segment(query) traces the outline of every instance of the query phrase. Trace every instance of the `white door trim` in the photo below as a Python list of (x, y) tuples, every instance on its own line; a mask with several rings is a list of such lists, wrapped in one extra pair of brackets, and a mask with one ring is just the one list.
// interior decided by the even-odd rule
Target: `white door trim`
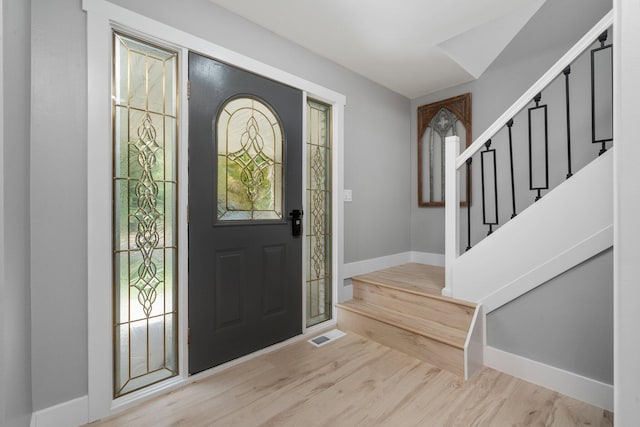
[[(4, 87), (4, 67), (0, 66), (0, 165), (2, 165), (2, 171), (0, 171), (0, 295), (4, 295), (0, 302), (0, 318), (2, 321), (2, 327), (0, 327), (0, 345), (4, 347), (9, 343), (5, 341), (5, 336), (4, 329), (10, 320), (4, 316), (7, 298), (3, 297), (8, 294), (5, 291), (5, 234), (4, 229), (5, 225), (4, 204), (5, 195), (4, 186)], [(0, 391), (0, 420), (4, 421), (6, 412), (5, 402), (7, 402), (7, 391), (3, 385), (6, 384), (5, 375), (5, 358), (4, 351), (0, 351), (0, 384), (2, 384)], [(4, 30), (0, 28), (0, 57), (3, 64), (4, 62)], [(3, 0), (0, 0), (0, 22), (3, 22)]]
[(192, 50), (300, 89), (311, 97), (332, 105), (333, 159), (333, 282), (334, 299), (338, 297), (338, 286), (341, 276), (343, 261), (343, 221), (342, 186), (344, 173), (343, 156), (343, 132), (345, 96), (309, 81), (126, 9), (103, 0), (83, 0), (83, 8), (87, 13), (88, 111), (87, 159), (88, 271), (88, 386), (89, 422), (109, 415), (114, 410), (125, 407), (187, 381), (188, 348), (186, 342), (188, 318), (187, 233), (186, 217), (188, 196), (188, 144), (188, 105), (186, 96), (180, 96), (178, 189), (179, 247), (179, 376), (162, 383), (115, 400), (112, 396), (112, 371), (111, 288), (112, 284), (111, 257), (112, 218), (111, 211), (111, 102), (107, 94), (111, 94), (111, 33), (114, 27), (179, 50), (180, 94), (186, 94), (187, 70), (187, 51)]

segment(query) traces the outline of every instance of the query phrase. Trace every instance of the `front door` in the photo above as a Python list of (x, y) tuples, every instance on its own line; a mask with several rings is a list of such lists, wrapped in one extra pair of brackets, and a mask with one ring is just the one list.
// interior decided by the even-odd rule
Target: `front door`
[(190, 52), (189, 60), (190, 101), (189, 108), (189, 372), (193, 374), (274, 344), (302, 333), (302, 237), (293, 232), (291, 212), (302, 209), (302, 115), (303, 96), (302, 91)]

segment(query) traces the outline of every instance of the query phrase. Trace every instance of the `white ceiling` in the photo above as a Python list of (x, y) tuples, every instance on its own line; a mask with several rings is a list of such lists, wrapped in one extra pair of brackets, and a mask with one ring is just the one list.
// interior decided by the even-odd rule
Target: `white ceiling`
[(546, 0), (282, 0), (209, 0), (275, 33), (409, 98), (414, 98), (478, 78)]

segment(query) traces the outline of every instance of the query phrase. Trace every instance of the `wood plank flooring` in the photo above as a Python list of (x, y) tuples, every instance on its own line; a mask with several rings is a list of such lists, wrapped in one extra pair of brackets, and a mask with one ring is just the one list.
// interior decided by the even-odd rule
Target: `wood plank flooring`
[(352, 333), (320, 348), (302, 341), (235, 366), (224, 371), (99, 422), (91, 423), (92, 427), (105, 426), (190, 426), (394, 426), (572, 426), (576, 425), (611, 426), (613, 418), (611, 413), (488, 368), (483, 368), (467, 382), (448, 372)]
[(443, 267), (434, 266), (416, 263), (409, 263), (358, 276), (354, 276), (354, 280), (360, 279), (372, 283), (380, 283), (399, 287), (405, 289), (430, 293), (434, 295), (441, 295), (441, 292), (444, 287), (445, 276)]

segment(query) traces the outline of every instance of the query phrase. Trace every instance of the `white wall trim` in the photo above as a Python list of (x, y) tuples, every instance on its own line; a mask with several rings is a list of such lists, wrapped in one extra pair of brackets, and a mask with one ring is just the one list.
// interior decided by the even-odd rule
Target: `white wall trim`
[(640, 249), (638, 245), (640, 205), (640, 170), (636, 162), (640, 154), (640, 146), (637, 142), (637, 119), (640, 108), (640, 100), (637, 95), (640, 91), (640, 81), (637, 77), (640, 73), (640, 26), (636, 23), (640, 12), (640, 3), (636, 0), (614, 0), (615, 19), (614, 28), (614, 130), (616, 151), (614, 155), (614, 329), (614, 346), (615, 424), (621, 426), (637, 426), (640, 415), (640, 337), (638, 333), (640, 290), (638, 279), (640, 272)]
[[(89, 421), (105, 417), (114, 409), (147, 397), (147, 391), (133, 393), (126, 399), (112, 400), (111, 261), (111, 133), (110, 76), (111, 29), (117, 28), (180, 50), (181, 78), (181, 94), (187, 93), (184, 89), (187, 78), (185, 52), (189, 49), (300, 89), (312, 97), (333, 106), (333, 145), (334, 165), (333, 186), (335, 211), (333, 225), (334, 281), (333, 288), (336, 296), (343, 260), (343, 205), (336, 202), (342, 199), (343, 166), (344, 108), (346, 96), (213, 43), (131, 11), (104, 0), (83, 0), (83, 10), (87, 11), (88, 114), (87, 173), (88, 247), (87, 259), (88, 265), (88, 391)], [(188, 198), (187, 144), (180, 144), (178, 174), (181, 181), (178, 205), (179, 231), (179, 291), (180, 329), (179, 334), (180, 380), (188, 379), (186, 334), (188, 317), (187, 296), (187, 245), (186, 206)], [(180, 141), (188, 141), (188, 104), (184, 95), (181, 99)], [(156, 394), (174, 385), (175, 378), (152, 390)]]
[(411, 252), (403, 252), (395, 254), (374, 258), (348, 263), (344, 263), (343, 274), (343, 279), (353, 278), (352, 277), (395, 266), (411, 262)]
[[(8, 344), (5, 335), (5, 329), (10, 323), (10, 319), (6, 319), (5, 312), (6, 299), (5, 283), (6, 279), (5, 272), (5, 218), (4, 161), (4, 67), (0, 65), (0, 295), (4, 295), (0, 303), (0, 322), (3, 324), (0, 327), (0, 346), (4, 347)], [(7, 387), (4, 386), (7, 382), (5, 378), (6, 364), (4, 350), (0, 350), (0, 422), (4, 422), (6, 417)], [(4, 64), (4, 29), (0, 29), (0, 57)], [(3, 1), (4, 0), (0, 0), (0, 23), (4, 23)]]
[(408, 251), (395, 254), (348, 263), (344, 263), (343, 275), (343, 279), (347, 279), (359, 275), (365, 274), (384, 269), (412, 262), (440, 266), (444, 266), (444, 255), (440, 254), (412, 251)]
[(487, 346), (484, 351), (484, 362), (486, 366), (550, 389), (571, 397), (610, 411), (613, 411), (613, 386), (587, 377), (539, 362), (495, 348)]
[(485, 316), (482, 304), (477, 304), (464, 345), (464, 377), (467, 381), (478, 370), (484, 366), (485, 331), (486, 316)]
[(460, 215), (459, 202), (460, 198), (459, 175), (459, 171), (455, 166), (455, 162), (460, 152), (460, 136), (450, 136), (445, 139), (445, 237), (445, 287), (442, 291), (443, 296), (450, 296), (453, 294), (454, 274), (454, 270), (453, 266), (456, 258), (460, 252), (459, 246), (460, 226)]
[[(5, 288), (5, 241), (4, 222), (5, 224), (4, 203), (5, 194), (4, 187), (4, 71), (4, 67), (0, 65), (0, 170), (0, 270), (0, 295), (6, 295)], [(4, 422), (6, 411), (5, 402), (7, 401), (6, 396), (7, 391), (5, 386), (6, 382), (5, 377), (5, 360), (4, 351), (0, 351), (0, 402), (0, 422)], [(5, 306), (7, 298), (3, 297), (0, 303), (0, 320), (3, 324), (0, 327), (0, 346), (6, 346), (5, 329), (9, 323), (5, 316)], [(4, 63), (4, 29), (0, 29), (0, 57)], [(0, 23), (3, 23), (3, 0), (0, 0)]]
[(72, 426), (78, 426), (88, 423), (88, 396), (83, 396), (33, 413), (31, 419), (31, 427), (49, 427)]
[(609, 225), (580, 242), (532, 269), (496, 291), (479, 301), (485, 305), (485, 311), (489, 313), (524, 294), (572, 268), (586, 260), (613, 246), (613, 225)]
[(429, 253), (425, 252), (411, 251), (410, 254), (410, 262), (412, 262), (430, 265), (444, 267), (445, 265), (445, 254)]
[[(333, 141), (337, 142), (333, 147), (332, 151), (333, 173), (332, 178), (334, 183), (332, 197), (333, 214), (335, 219), (332, 223), (332, 252), (334, 256), (332, 268), (333, 285), (332, 288), (334, 301), (344, 301), (344, 294), (345, 290), (343, 285), (344, 257), (344, 204), (343, 200), (344, 166), (344, 115), (345, 105), (339, 102), (334, 104), (333, 109), (333, 126), (332, 133)], [(337, 319), (337, 308), (334, 302), (332, 305), (332, 319)]]

